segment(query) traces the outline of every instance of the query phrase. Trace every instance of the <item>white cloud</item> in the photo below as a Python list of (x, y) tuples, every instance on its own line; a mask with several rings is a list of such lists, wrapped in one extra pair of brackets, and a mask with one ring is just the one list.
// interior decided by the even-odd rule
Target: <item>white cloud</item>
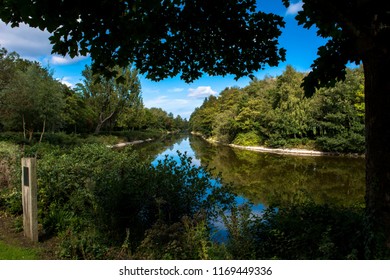
[(190, 101), (186, 99), (171, 99), (167, 96), (158, 96), (157, 98), (144, 100), (144, 103), (146, 107), (151, 108), (153, 107), (162, 108), (165, 110), (169, 111), (169, 110), (165, 108), (169, 108), (174, 109), (178, 107), (184, 106), (190, 103)]
[(71, 77), (64, 77), (62, 78), (57, 78), (58, 81), (67, 86), (71, 88), (75, 87), (74, 86), (74, 84), (72, 82), (73, 78)]
[(211, 95), (216, 95), (217, 93), (216, 91), (212, 90), (210, 86), (200, 86), (195, 89), (191, 88), (188, 90), (189, 94), (187, 95), (190, 97), (198, 98), (202, 98), (207, 97)]
[(145, 99), (145, 95), (144, 97), (144, 105), (149, 108), (155, 107), (159, 108), (160, 107), (168, 101), (167, 96), (159, 96), (153, 99)]
[(144, 87), (142, 88), (142, 92), (144, 95), (155, 94), (159, 94), (160, 92), (160, 90), (155, 88), (148, 87)]
[(295, 15), (300, 11), (301, 11), (303, 6), (303, 2), (301, 1), (300, 1), (296, 3), (290, 3), (290, 5), (287, 10), (286, 12), (286, 16), (289, 15)]
[(167, 91), (172, 92), (177, 93), (185, 91), (184, 90), (184, 88), (174, 88), (170, 89)]
[(11, 26), (4, 23), (0, 21), (0, 45), (5, 48), (9, 51), (15, 51), (21, 55), (22, 57), (36, 60), (40, 57), (50, 55), (52, 49), (49, 41), (50, 33), (46, 31), (43, 31), (37, 28), (32, 28), (25, 24), (20, 24), (19, 27), (11, 28)]
[(83, 60), (87, 58), (88, 57), (83, 56), (79, 56), (74, 58), (70, 58), (69, 56), (62, 57), (64, 56), (53, 55), (49, 60), (51, 64), (56, 65), (67, 65), (71, 64), (76, 63)]
[(169, 96), (160, 96), (150, 99), (144, 98), (144, 103), (145, 107), (150, 108), (154, 107), (157, 108), (161, 108), (169, 113), (172, 112), (175, 116), (180, 115), (181, 117), (189, 119), (190, 115), (196, 107), (198, 107), (202, 104), (202, 100), (197, 100), (195, 101), (192, 99), (170, 98)]
[(52, 47), (48, 38), (52, 35), (47, 31), (43, 31), (37, 28), (33, 28), (23, 23), (19, 24), (19, 27), (11, 28), (11, 26), (4, 23), (5, 22), (0, 21), (0, 46), (5, 48), (10, 52), (15, 51), (22, 57), (26, 59), (48, 63), (54, 65), (69, 65), (78, 62), (87, 58), (88, 57), (82, 56), (76, 57), (72, 59), (68, 56), (63, 57), (58, 55), (51, 55)]

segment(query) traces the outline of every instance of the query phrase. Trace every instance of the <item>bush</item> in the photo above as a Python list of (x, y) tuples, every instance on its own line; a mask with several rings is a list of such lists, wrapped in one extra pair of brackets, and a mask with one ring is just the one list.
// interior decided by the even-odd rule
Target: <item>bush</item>
[[(81, 143), (81, 139), (80, 135), (76, 134), (68, 134), (64, 132), (58, 132), (54, 133), (45, 133), (41, 142), (64, 147), (65, 146), (75, 146), (80, 144)], [(38, 135), (36, 135), (37, 140), (39, 141)]]
[(146, 232), (146, 236), (138, 248), (136, 253), (134, 256), (139, 259), (192, 259), (190, 260), (200, 259), (204, 260), (211, 259), (224, 259), (229, 258), (229, 256), (224, 245), (216, 244), (210, 241), (210, 231), (208, 227), (206, 218), (201, 215), (196, 215), (193, 219), (185, 216), (180, 221), (170, 225), (164, 223), (160, 220), (150, 229)]
[(227, 249), (233, 258), (234, 259), (251, 259), (255, 258), (254, 247), (254, 239), (253, 234), (251, 230), (251, 226), (254, 217), (251, 211), (249, 204), (245, 204), (238, 207), (231, 207), (230, 215), (224, 214), (222, 215), (223, 221), (227, 230)]
[(28, 140), (25, 140), (22, 133), (18, 132), (1, 132), (0, 135), (0, 142), (5, 141), (3, 142), (8, 142), (18, 144), (24, 144), (28, 143)]
[(233, 142), (233, 144), (245, 146), (254, 146), (261, 145), (263, 142), (262, 138), (257, 134), (253, 131), (245, 133), (239, 133), (236, 137)]
[(12, 214), (19, 214), (22, 212), (20, 183), (21, 177), (21, 171), (20, 164), (21, 154), (18, 146), (7, 142), (0, 142), (0, 207), (8, 211)]
[(299, 205), (292, 205), (280, 209), (270, 208), (266, 210), (263, 216), (258, 218), (253, 222), (251, 230), (254, 237), (254, 247), (256, 258), (261, 259), (360, 259), (364, 258), (364, 210), (361, 208), (344, 208), (332, 207), (325, 205), (316, 205), (312, 203), (307, 203)]
[(46, 154), (40, 159), (38, 173), (39, 197), (39, 217), (47, 234), (59, 234), (62, 239), (61, 253), (63, 257), (72, 258), (101, 258), (105, 256), (105, 248), (114, 247), (119, 248), (125, 239), (129, 251), (134, 252), (143, 239), (145, 232), (153, 227), (159, 221), (169, 228), (186, 216), (191, 219), (200, 211), (204, 211), (208, 217), (216, 213), (221, 206), (232, 201), (233, 197), (225, 191), (217, 181), (210, 181), (211, 175), (199, 167), (194, 167), (190, 158), (185, 155), (180, 155), (180, 165), (170, 157), (160, 162), (154, 167), (140, 161), (138, 155), (130, 148), (126, 148), (120, 151), (114, 151), (102, 145), (93, 144), (77, 147), (62, 155), (55, 154)]
[(325, 151), (337, 152), (364, 153), (365, 147), (365, 140), (364, 136), (356, 133), (341, 134), (333, 137), (318, 137), (316, 140), (316, 144), (319, 149)]

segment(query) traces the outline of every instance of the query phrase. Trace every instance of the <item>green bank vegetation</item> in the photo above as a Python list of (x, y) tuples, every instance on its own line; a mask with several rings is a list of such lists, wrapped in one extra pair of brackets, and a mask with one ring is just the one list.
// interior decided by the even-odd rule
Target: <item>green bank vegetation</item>
[(201, 107), (197, 108), (191, 116), (190, 121), (190, 126), (192, 130), (200, 133), (207, 137), (221, 142), (247, 146), (292, 147), (315, 149), (323, 151), (350, 153), (363, 153), (365, 149), (364, 130), (364, 77), (362, 68), (348, 69), (345, 81), (337, 83), (334, 87), (320, 89), (311, 97), (306, 97), (301, 86), (305, 74), (297, 71), (288, 65), (283, 74), (277, 77), (267, 77), (261, 80), (255, 79), (247, 86), (243, 88), (227, 88), (220, 93), (218, 97), (212, 96), (205, 99)]
[(168, 113), (159, 108), (145, 108), (142, 100), (141, 87), (137, 72), (134, 68), (114, 69), (120, 76), (107, 79), (101, 75), (93, 75), (90, 68), (86, 66), (82, 74), (84, 79), (72, 89), (59, 81), (54, 79), (50, 69), (44, 68), (38, 63), (23, 59), (15, 52), (9, 53), (6, 49), (0, 48), (0, 132), (21, 132), (23, 136), (23, 141), (28, 143), (32, 142), (34, 137), (41, 143), (48, 132), (63, 132), (69, 134), (99, 134), (102, 130), (112, 132), (156, 130), (163, 131), (175, 131), (185, 129), (187, 121), (179, 116), (174, 117), (172, 113)]
[[(40, 149), (38, 155), (38, 198), (39, 220), (42, 229), (39, 236), (44, 240), (55, 236), (59, 238), (58, 258), (83, 259), (154, 258), (175, 259), (210, 258), (208, 250), (214, 246), (210, 241), (209, 220), (233, 202), (233, 195), (217, 181), (210, 181), (211, 175), (199, 167), (192, 166), (191, 159), (184, 155), (180, 155), (180, 165), (168, 157), (155, 166), (142, 160), (130, 147), (120, 151), (112, 150), (101, 144), (86, 144), (65, 149), (53, 145), (48, 149)], [(11, 145), (1, 142), (0, 148), (3, 155), (8, 153), (9, 157), (4, 157), (4, 169), (9, 175), (3, 179), (0, 195), (0, 209), (17, 216), (22, 213), (18, 176), (8, 170), (19, 165), (20, 157), (9, 154)]]
[[(55, 237), (58, 245), (53, 247), (54, 257), (60, 259), (268, 259), (365, 259), (366, 248), (362, 239), (367, 235), (364, 219), (364, 209), (360, 206), (344, 206), (317, 204), (307, 196), (297, 193), (296, 197), (282, 204), (271, 204), (262, 217), (251, 212), (249, 205), (236, 206), (231, 188), (202, 167), (194, 167), (190, 158), (184, 154), (179, 155), (179, 164), (171, 158), (166, 158), (154, 166), (129, 147), (122, 150), (108, 149), (105, 145), (95, 143), (63, 148), (53, 145), (38, 149), (38, 198), (40, 233), (41, 243)], [(17, 217), (21, 214), (20, 177), (16, 172), (9, 172), (11, 168), (19, 169), (20, 154), (18, 145), (0, 142), (4, 174), (0, 194), (0, 209)], [(223, 244), (214, 239), (215, 233), (211, 221), (221, 215), (227, 231), (226, 239)], [(276, 209), (273, 205), (281, 205)], [(272, 195), (277, 197), (277, 191)]]

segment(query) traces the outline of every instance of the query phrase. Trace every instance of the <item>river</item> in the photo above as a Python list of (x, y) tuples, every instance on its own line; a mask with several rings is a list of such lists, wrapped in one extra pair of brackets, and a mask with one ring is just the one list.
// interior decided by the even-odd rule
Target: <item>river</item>
[(280, 155), (236, 149), (223, 145), (209, 143), (199, 137), (187, 135), (160, 142), (142, 144), (138, 149), (145, 157), (150, 156), (153, 164), (162, 159), (167, 155), (177, 159), (177, 151), (185, 153), (192, 158), (193, 164), (211, 168), (214, 175), (221, 174), (223, 182), (232, 184), (236, 193), (238, 201), (248, 200), (254, 204), (257, 211), (272, 204), (281, 204), (293, 201), (301, 201), (310, 200), (320, 204), (324, 203), (345, 206), (364, 204), (365, 176), (364, 159), (332, 156), (310, 157), (306, 156)]

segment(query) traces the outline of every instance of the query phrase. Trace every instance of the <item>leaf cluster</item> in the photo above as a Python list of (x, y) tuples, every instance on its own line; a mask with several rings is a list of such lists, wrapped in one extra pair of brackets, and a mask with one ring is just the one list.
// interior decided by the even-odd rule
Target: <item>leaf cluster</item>
[(51, 1), (42, 0), (38, 1), (0, 1), (0, 19), (16, 27), (22, 22), (42, 30), (46, 29), (53, 34), (50, 38), (53, 47), (53, 52), (72, 57), (89, 54), (93, 60), (92, 70), (111, 77), (118, 73), (113, 67), (117, 65), (122, 68), (132, 64), (146, 77), (156, 81), (179, 74), (184, 81), (189, 82), (199, 78), (205, 73), (209, 75), (220, 75), (233, 74), (237, 78), (249, 75), (263, 68), (266, 64), (273, 66), (285, 58), (285, 49), (279, 49), (277, 39), (281, 33), (280, 29), (285, 25), (281, 16), (256, 11), (256, 0), (220, 0), (211, 2), (206, 0), (177, 0), (157, 1), (153, 0), (105, 1), (96, 1), (93, 6), (86, 2), (57, 0)]
[[(348, 1), (342, 1), (332, 0), (328, 1), (318, 0), (303, 0), (303, 8), (296, 17), (299, 24), (306, 28), (316, 27), (318, 35), (325, 38), (329, 38), (328, 42), (323, 46), (318, 49), (318, 57), (311, 66), (312, 70), (304, 80), (303, 86), (307, 95), (311, 95), (319, 88), (325, 86), (334, 86), (336, 82), (344, 80), (346, 76), (346, 63), (351, 62), (358, 64), (363, 61), (367, 61), (375, 57), (387, 57), (388, 47), (388, 37), (390, 33), (389, 25), (390, 21), (390, 16), (388, 12), (390, 8), (389, 3), (377, 0), (373, 1), (360, 0)], [(289, 5), (288, 1), (283, 1), (286, 6)]]
[(109, 258), (108, 248), (118, 248), (126, 240), (127, 255), (135, 252), (143, 239), (146, 231), (151, 229), (159, 223), (168, 227), (181, 222), (183, 218), (194, 219), (199, 212), (205, 213), (205, 222), (218, 212), (220, 208), (232, 202), (232, 195), (215, 182), (210, 181), (210, 174), (191, 165), (191, 159), (185, 155), (180, 155), (180, 165), (169, 157), (155, 166), (143, 163), (135, 153), (128, 149), (121, 151), (110, 150), (103, 146), (94, 144), (77, 147), (65, 153), (48, 153), (39, 160), (38, 178), (39, 196), (39, 218), (47, 235), (60, 235), (62, 242), (62, 258)]

